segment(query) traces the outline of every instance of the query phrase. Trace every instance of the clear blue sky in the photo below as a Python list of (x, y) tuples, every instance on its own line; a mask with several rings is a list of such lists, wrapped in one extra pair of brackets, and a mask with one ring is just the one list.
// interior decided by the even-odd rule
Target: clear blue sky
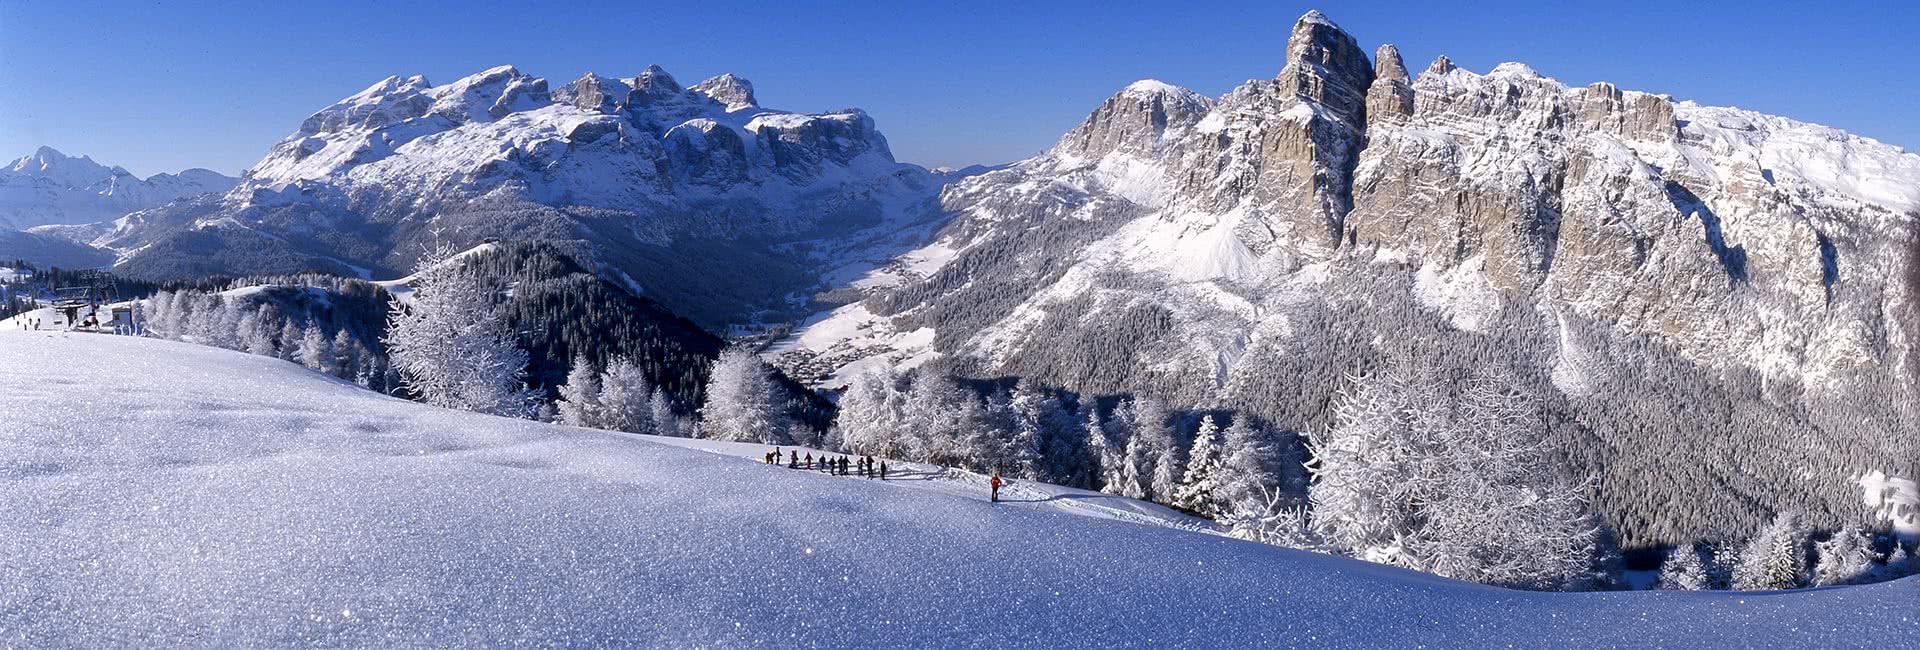
[(753, 80), (763, 106), (807, 111), (857, 106), (872, 113), (900, 159), (929, 165), (1004, 162), (1044, 149), (1113, 91), (1138, 78), (1156, 78), (1218, 96), (1246, 79), (1271, 77), (1280, 69), (1289, 26), (1306, 9), (1318, 6), (1369, 49), (1393, 41), (1416, 73), (1440, 53), (1479, 73), (1515, 59), (1572, 85), (1599, 80), (1712, 104), (1735, 105), (1831, 125), (1920, 151), (1920, 11), (1913, 2), (1646, 2), (1567, 7), (1541, 0), (1407, 3), (1257, 2), (1234, 4), (1147, 2), (600, 3), (375, 2), (89, 2), (82, 0), (0, 0), (0, 159), (24, 155), (43, 143), (145, 175), (197, 165), (237, 175), (315, 110), (392, 74), (424, 74), (436, 84), (509, 62), (558, 86), (588, 70), (623, 77), (658, 62), (687, 85), (725, 71)]

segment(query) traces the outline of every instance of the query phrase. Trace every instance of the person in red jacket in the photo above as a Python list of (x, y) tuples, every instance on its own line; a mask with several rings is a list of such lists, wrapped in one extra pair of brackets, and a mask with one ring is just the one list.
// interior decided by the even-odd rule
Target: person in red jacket
[(1001, 477), (996, 473), (991, 478), (990, 483), (991, 491), (990, 502), (998, 502), (998, 493), (1003, 483)]

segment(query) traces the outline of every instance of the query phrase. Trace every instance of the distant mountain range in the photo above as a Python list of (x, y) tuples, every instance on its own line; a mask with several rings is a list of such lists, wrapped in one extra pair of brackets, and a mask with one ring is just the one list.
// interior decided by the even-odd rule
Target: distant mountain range
[(239, 180), (205, 169), (189, 169), (176, 174), (156, 174), (143, 180), (122, 168), (104, 166), (85, 156), (71, 157), (49, 147), (41, 147), (31, 155), (16, 160), (0, 169), (0, 230), (20, 230), (43, 225), (83, 224), (115, 219), (135, 211), (159, 206), (178, 198), (211, 192), (225, 192), (237, 184)]
[(730, 323), (792, 319), (814, 310), (813, 297), (915, 245), (943, 222), (935, 197), (946, 182), (967, 172), (935, 173), (895, 161), (872, 119), (857, 109), (806, 114), (762, 108), (749, 81), (729, 74), (685, 88), (658, 66), (621, 79), (589, 73), (558, 88), (504, 65), (436, 87), (421, 76), (387, 78), (310, 116), (228, 191), (52, 233), (114, 251), (121, 273), (150, 278), (321, 270), (350, 275), (397, 276), (432, 238), (464, 246), (492, 237), (583, 243), (603, 272), (714, 329)]

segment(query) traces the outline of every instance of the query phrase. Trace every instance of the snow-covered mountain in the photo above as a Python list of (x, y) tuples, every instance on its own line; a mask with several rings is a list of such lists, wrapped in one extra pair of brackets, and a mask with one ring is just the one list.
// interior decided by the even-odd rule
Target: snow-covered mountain
[(933, 241), (856, 281), (866, 299), (817, 316), (769, 352), (788, 371), (833, 388), (873, 365), (923, 365), (978, 377), (1027, 377), (1090, 394), (1148, 392), (1179, 404), (1240, 409), (1301, 433), (1325, 431), (1328, 399), (1354, 376), (1407, 357), (1438, 365), (1509, 364), (1523, 369), (1551, 393), (1579, 462), (1603, 476), (1599, 505), (1620, 520), (1674, 486), (1632, 487), (1671, 470), (1702, 510), (1663, 521), (1615, 522), (1633, 541), (1693, 538), (1722, 516), (1753, 522), (1775, 507), (1851, 512), (1859, 493), (1849, 480), (1884, 464), (1920, 470), (1920, 448), (1900, 436), (1920, 420), (1910, 405), (1920, 354), (1920, 155), (1827, 127), (1596, 84), (1572, 88), (1514, 62), (1480, 75), (1440, 58), (1414, 78), (1390, 44), (1369, 55), (1326, 16), (1313, 11), (1295, 23), (1281, 72), (1213, 99), (1158, 81), (1140, 81), (1115, 94), (1046, 153), (947, 188), (941, 205), (957, 216)]
[(388, 78), (315, 113), (249, 171), (224, 199), (139, 213), (101, 230), (95, 243), (128, 253), (121, 268), (139, 276), (299, 270), (288, 266), (391, 271), (407, 265), (427, 237), (587, 240), (609, 267), (625, 272), (655, 297), (709, 325), (772, 318), (804, 308), (812, 294), (884, 260), (939, 223), (934, 197), (945, 181), (917, 166), (896, 162), (870, 116), (856, 109), (801, 114), (761, 107), (749, 82), (728, 73), (686, 88), (657, 66), (623, 79), (589, 73), (554, 90), (547, 82), (504, 65), (437, 87), (420, 76)]
[[(1872, 585), (1774, 593), (1682, 592), (1547, 593), (1510, 591), (1365, 562), (1074, 513), (1076, 498), (1127, 500), (1105, 495), (988, 504), (977, 485), (962, 493), (942, 481), (839, 478), (663, 444), (646, 437), (447, 411), (380, 395), (273, 358), (156, 339), (19, 330), (0, 320), (0, 367), (58, 369), (60, 373), (0, 372), (0, 504), (0, 631), (22, 646), (177, 645), (514, 645), (942, 647), (1477, 646), (1911, 645), (1920, 577)], [(69, 382), (95, 387), (78, 403)]]
[(176, 174), (162, 173), (141, 179), (122, 168), (104, 166), (85, 156), (71, 157), (49, 147), (41, 147), (31, 155), (16, 160), (0, 168), (0, 230), (20, 230), (43, 225), (82, 224), (116, 219), (131, 212), (159, 206), (175, 199), (210, 192), (225, 192), (237, 184), (237, 179), (199, 168), (189, 169)]

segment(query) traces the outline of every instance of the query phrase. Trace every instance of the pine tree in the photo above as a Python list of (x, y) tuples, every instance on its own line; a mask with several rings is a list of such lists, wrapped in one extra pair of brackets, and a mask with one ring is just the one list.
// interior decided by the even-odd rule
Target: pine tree
[(279, 335), (277, 347), (280, 358), (290, 362), (300, 363), (302, 358), (301, 343), (304, 339), (304, 331), (292, 320), (290, 319), (284, 322)]
[(499, 295), (481, 278), (463, 271), (444, 246), (423, 257), (415, 269), (411, 303), (395, 300), (391, 306), (386, 344), (393, 367), (398, 370), (407, 388), (428, 404), (498, 415), (530, 418), (537, 403), (537, 394), (523, 383), (529, 355), (519, 348), (502, 315)]
[(777, 408), (785, 401), (780, 388), (773, 382), (770, 369), (753, 353), (743, 348), (730, 348), (722, 353), (711, 371), (706, 400), (700, 410), (705, 435), (711, 439), (744, 442), (760, 442), (766, 444), (790, 444), (787, 421)]
[(1264, 430), (1246, 416), (1235, 419), (1224, 432), (1221, 448), (1223, 457), (1216, 481), (1217, 485), (1213, 497), (1219, 512), (1224, 513), (1236, 511), (1258, 512), (1267, 510), (1268, 492), (1284, 496), (1275, 467), (1280, 456)]
[(358, 360), (362, 353), (358, 341), (352, 337), (348, 330), (341, 328), (332, 341), (333, 359), (332, 373), (343, 379), (353, 379), (358, 365)]
[(1208, 414), (1202, 420), (1192, 446), (1186, 471), (1175, 491), (1172, 505), (1211, 518), (1218, 518), (1222, 512), (1217, 497), (1220, 487), (1218, 482), (1223, 462), (1221, 451), (1221, 432), (1213, 416)]
[(309, 325), (303, 333), (301, 349), (302, 353), (302, 364), (309, 369), (319, 372), (329, 374), (333, 373), (334, 354), (330, 340), (318, 325)]
[(1705, 563), (1702, 558), (1702, 550), (1694, 545), (1679, 545), (1674, 548), (1662, 564), (1656, 588), (1664, 590), (1696, 591), (1709, 590), (1712, 586), (1712, 581)]
[(1850, 526), (1832, 534), (1830, 538), (1815, 545), (1817, 560), (1813, 571), (1812, 586), (1831, 586), (1853, 584), (1864, 581), (1874, 569), (1878, 554), (1872, 549), (1872, 540), (1857, 527)]
[(1747, 591), (1789, 589), (1801, 586), (1806, 580), (1806, 544), (1810, 533), (1802, 517), (1797, 512), (1781, 512), (1747, 544), (1741, 555), (1734, 576), (1734, 588)]
[(251, 320), (245, 327), (245, 351), (251, 354), (269, 357), (276, 357), (278, 352), (273, 340), (273, 328), (276, 322), (268, 317), (267, 310), (263, 309), (251, 316)]
[(559, 390), (559, 399), (556, 405), (560, 422), (571, 426), (593, 428), (604, 427), (600, 399), (601, 390), (598, 373), (584, 355), (575, 355), (566, 383)]
[(1090, 401), (1086, 404), (1087, 418), (1085, 428), (1087, 439), (1088, 454), (1091, 465), (1091, 487), (1109, 494), (1118, 494), (1120, 490), (1118, 475), (1122, 462), (1122, 457), (1100, 415), (1097, 404)]
[(670, 400), (665, 389), (655, 389), (649, 400), (649, 415), (652, 422), (654, 431), (659, 435), (668, 436), (683, 436), (678, 418), (673, 412)]
[(1171, 504), (1186, 467), (1186, 451), (1179, 442), (1176, 428), (1167, 418), (1165, 407), (1156, 401), (1150, 406), (1158, 414), (1145, 414), (1142, 422), (1140, 431), (1146, 433), (1147, 448), (1152, 457), (1152, 469), (1149, 486), (1152, 501)]

